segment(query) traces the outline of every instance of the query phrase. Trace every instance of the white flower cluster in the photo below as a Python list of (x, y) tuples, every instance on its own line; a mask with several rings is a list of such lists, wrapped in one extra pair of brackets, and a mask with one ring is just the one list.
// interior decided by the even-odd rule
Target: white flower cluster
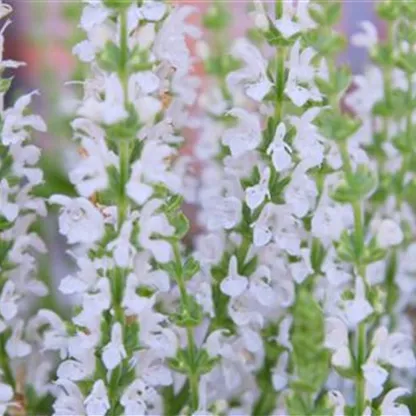
[[(20, 413), (24, 407), (21, 396), (29, 384), (38, 396), (46, 395), (48, 389), (49, 373), (53, 368), (49, 358), (39, 354), (39, 349), (26, 324), (32, 304), (48, 294), (48, 286), (38, 278), (39, 270), (38, 260), (40, 255), (47, 252), (47, 248), (38, 233), (36, 224), (39, 219), (46, 216), (47, 212), (45, 201), (35, 193), (43, 181), (43, 172), (36, 166), (40, 157), (40, 149), (31, 142), (32, 131), (46, 132), (46, 125), (40, 116), (30, 114), (28, 108), (36, 91), (18, 98), (11, 107), (4, 108), (4, 97), (11, 84), (11, 79), (3, 79), (0, 86), (1, 113), (0, 160), (0, 340), (2, 355), (0, 369), (0, 415), (4, 414), (8, 408)], [(3, 59), (4, 33), (12, 20), (6, 20), (0, 32), (0, 70), (2, 74), (8, 68), (14, 69), (26, 65), (22, 62)], [(0, 18), (7, 16), (12, 10), (10, 6), (0, 3)]]
[[(19, 98), (13, 107), (1, 111), (0, 222), (0, 414), (53, 414), (57, 416), (162, 415), (411, 415), (411, 409), (416, 378), (413, 340), (416, 239), (414, 151), (416, 48), (416, 6), (404, 0), (378, 2), (377, 10), (388, 26), (389, 37), (383, 44), (369, 21), (351, 42), (368, 49), (373, 64), (364, 75), (354, 76), (335, 63), (345, 41), (333, 29), (342, 11), (339, 2), (275, 0), (273, 7), (256, 0), (251, 13), (255, 28), (227, 48), (230, 16), (225, 2), (213, 2), (202, 19), (208, 38), (201, 41), (202, 31), (190, 22), (194, 8), (156, 0), (85, 0), (79, 25), (87, 36), (72, 51), (87, 66), (88, 78), (82, 81), (83, 93), (71, 125), (79, 156), (67, 175), (75, 194), (39, 191), (44, 176), (37, 166), (40, 150), (29, 142), (30, 130), (45, 131), (44, 121), (26, 111), (34, 93)], [(58, 208), (58, 229), (65, 238), (75, 268), (59, 282), (59, 292), (74, 299), (71, 313), (66, 316), (35, 299), (47, 295), (48, 287), (38, 279), (38, 255), (47, 251), (37, 232), (37, 218), (46, 216), (45, 193), (51, 210)], [(201, 230), (192, 249), (183, 242), (191, 226), (181, 210), (182, 202), (198, 203), (197, 223)], [(183, 152), (184, 132), (198, 132), (194, 158)], [(201, 60), (211, 85), (203, 87), (192, 66)], [(21, 64), (3, 59), (1, 70)], [(2, 98), (11, 83), (3, 79), (0, 85)], [(196, 58), (188, 46), (195, 39)], [(11, 10), (1, 5), (1, 18)], [(191, 110), (197, 102), (202, 112)]]
[[(59, 194), (52, 195), (48, 202), (59, 206), (59, 229), (71, 246), (69, 253), (76, 261), (77, 270), (60, 281), (59, 289), (64, 295), (77, 295), (80, 306), (75, 309), (71, 321), (65, 321), (53, 312), (42, 308), (31, 323), (42, 338), (44, 351), (59, 351), (56, 399), (53, 405), (54, 415), (161, 414), (163, 402), (161, 391), (174, 383), (172, 372), (166, 361), (176, 356), (180, 348), (194, 345), (192, 330), (187, 334), (180, 320), (186, 319), (192, 305), (184, 286), (182, 272), (192, 274), (182, 262), (180, 240), (187, 230), (187, 220), (178, 211), (181, 199), (178, 194), (184, 191), (184, 197), (192, 198), (192, 180), (187, 180), (190, 160), (177, 154), (183, 138), (176, 131), (192, 124), (186, 109), (192, 104), (199, 81), (188, 74), (192, 61), (185, 38), (200, 36), (197, 28), (185, 22), (194, 9), (190, 7), (173, 8), (161, 2), (151, 1), (141, 4), (113, 1), (90, 1), (85, 5), (81, 18), (81, 26), (88, 38), (74, 47), (74, 52), (81, 60), (90, 64), (90, 77), (84, 81), (84, 96), (72, 125), (80, 156), (78, 163), (69, 171), (69, 178), (79, 194), (75, 197)], [(180, 268), (177, 284), (185, 291), (177, 294), (173, 286), (172, 268)], [(178, 379), (179, 389), (185, 380)]]

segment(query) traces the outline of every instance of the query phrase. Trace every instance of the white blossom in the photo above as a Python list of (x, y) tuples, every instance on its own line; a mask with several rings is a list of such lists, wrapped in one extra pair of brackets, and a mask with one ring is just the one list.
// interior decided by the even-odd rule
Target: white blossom
[(119, 365), (124, 358), (126, 358), (127, 354), (123, 344), (123, 340), (122, 329), (121, 324), (117, 322), (112, 326), (111, 335), (111, 339), (109, 343), (103, 348), (102, 357), (103, 362), (106, 368), (111, 371)]
[(104, 416), (110, 408), (110, 405), (107, 393), (107, 390), (102, 380), (97, 380), (94, 384), (91, 391), (90, 395), (85, 399), (84, 403), (86, 411), (86, 416)]
[(276, 129), (275, 135), (273, 141), (269, 146), (266, 152), (271, 155), (274, 168), (277, 172), (281, 172), (287, 170), (291, 166), (292, 162), (292, 151), (289, 145), (284, 142), (284, 138), (286, 134), (286, 127), (284, 123), (280, 122)]
[(230, 110), (228, 114), (236, 118), (237, 118), (237, 126), (228, 129), (224, 132), (222, 140), (223, 144), (229, 147), (233, 157), (240, 157), (246, 152), (257, 148), (261, 141), (261, 129), (259, 119), (254, 113), (250, 113), (241, 108), (235, 108)]
[(231, 51), (232, 55), (244, 63), (244, 67), (234, 72), (230, 73), (227, 77), (227, 82), (231, 90), (237, 85), (242, 84), (246, 95), (256, 101), (262, 101), (273, 85), (269, 80), (267, 74), (267, 62), (262, 56), (259, 50), (250, 42), (244, 38), (240, 38), (235, 43)]
[(50, 199), (51, 203), (60, 205), (62, 206), (59, 219), (59, 227), (61, 234), (66, 236), (69, 244), (82, 243), (93, 243), (100, 239), (104, 233), (104, 218), (98, 209), (87, 199), (80, 197), (72, 199), (64, 195), (53, 195)]
[(236, 297), (240, 295), (244, 292), (247, 287), (248, 283), (248, 279), (244, 276), (238, 275), (237, 264), (237, 259), (234, 255), (230, 260), (228, 274), (226, 278), (221, 282), (220, 287), (222, 292), (227, 295), (231, 297)]

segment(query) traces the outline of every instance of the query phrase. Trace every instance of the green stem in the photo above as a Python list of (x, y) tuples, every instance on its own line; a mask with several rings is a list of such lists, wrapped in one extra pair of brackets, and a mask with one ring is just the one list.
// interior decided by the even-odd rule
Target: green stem
[[(130, 151), (129, 144), (126, 140), (121, 140), (118, 145), (119, 155), (119, 167), (120, 173), (118, 211), (118, 228), (120, 229), (126, 219), (128, 207), (128, 200), (126, 192), (126, 184), (128, 181), (130, 168), (129, 163)], [(127, 69), (128, 55), (128, 44), (127, 21), (127, 14), (126, 10), (123, 10), (120, 15), (120, 52), (119, 75), (121, 83), (123, 88), (124, 102), (127, 107), (128, 104), (128, 73)]]
[[(275, 106), (275, 112), (276, 122), (278, 123), (282, 121), (283, 113), (284, 92), (285, 84), (285, 69), (286, 47), (280, 45), (277, 49), (277, 55), (276, 78), (276, 94), (277, 96)], [(282, 18), (283, 12), (283, 0), (276, 0), (275, 5), (275, 15), (276, 19)]]
[[(193, 331), (191, 327), (187, 327), (186, 331), (188, 346), (188, 350), (190, 361), (193, 364), (188, 375), (189, 381), (191, 400), (191, 405), (190, 414), (194, 413), (198, 408), (199, 401), (198, 388), (199, 383), (198, 370), (196, 366), (196, 354), (197, 350)], [(181, 257), (178, 243), (174, 242), (172, 246), (174, 253), (175, 262), (177, 269), (177, 277), (176, 281), (180, 292), (181, 302), (187, 312), (189, 309), (189, 298), (186, 290), (186, 286), (183, 274), (182, 260)]]
[(365, 380), (361, 366), (365, 363), (366, 353), (366, 323), (360, 323), (358, 328), (357, 345), (357, 361), (356, 359), (357, 367), (356, 395), (356, 416), (362, 416), (365, 408)]
[(120, 178), (120, 182), (118, 212), (118, 226), (119, 230), (120, 230), (126, 218), (128, 209), (128, 200), (126, 192), (126, 185), (129, 179), (130, 166), (129, 165), (130, 152), (129, 143), (123, 140), (119, 142), (118, 148), (119, 150), (119, 160)]

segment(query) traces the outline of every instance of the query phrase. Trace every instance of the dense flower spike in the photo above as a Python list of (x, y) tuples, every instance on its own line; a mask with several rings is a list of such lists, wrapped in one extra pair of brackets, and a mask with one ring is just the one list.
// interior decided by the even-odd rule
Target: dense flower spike
[[(191, 21), (195, 8), (157, 0), (85, 0), (78, 23), (85, 36), (72, 50), (83, 64), (82, 94), (70, 124), (78, 154), (68, 166), (68, 186), (49, 186), (37, 164), (41, 153), (30, 141), (32, 130), (45, 131), (45, 122), (27, 110), (37, 91), (18, 98), (13, 106), (3, 109), (3, 99), (11, 80), (1, 80), (0, 206), (0, 416), (39, 414), (100, 416), (121, 415), (408, 415), (416, 413), (414, 389), (416, 361), (413, 342), (416, 251), (414, 144), (416, 5), (406, 0), (377, 2), (377, 14), (386, 21), (388, 36), (383, 42), (371, 22), (363, 22), (350, 42), (367, 49), (373, 62), (364, 74), (352, 76), (348, 68), (335, 63), (346, 42), (334, 29), (341, 13), (341, 2), (321, 0), (254, 0), (249, 16), (253, 23), (246, 35), (228, 42), (231, 19), (226, 1), (213, 0), (202, 17), (203, 32)], [(38, 233), (38, 218), (47, 216), (43, 195), (58, 213), (56, 226), (68, 245), (67, 253), (74, 266), (58, 283), (60, 293), (71, 298), (71, 311), (60, 314), (48, 295), (38, 257), (47, 250)], [(197, 204), (198, 234), (188, 235), (190, 223), (181, 210), (183, 202)], [(191, 130), (199, 136), (191, 154), (183, 152), (184, 133)], [(207, 85), (194, 75), (193, 65), (203, 63)], [(19, 67), (22, 63), (3, 59), (0, 70)], [(0, 3), (0, 19), (10, 13), (10, 7)], [(1, 56), (4, 32), (9, 21), (0, 30)]]
[[(174, 376), (178, 378), (175, 388), (191, 389), (190, 400), (183, 403), (195, 411), (198, 407), (198, 379), (209, 363), (208, 357), (203, 365), (204, 350), (196, 346), (194, 329), (202, 320), (202, 308), (189, 296), (186, 282), (198, 271), (198, 262), (182, 254), (181, 239), (188, 231), (188, 221), (180, 211), (182, 196), (190, 196), (189, 181), (185, 184), (189, 162), (178, 154), (178, 149), (183, 140), (177, 130), (192, 124), (182, 116), (193, 100), (198, 83), (190, 74), (192, 59), (186, 43), (187, 37), (199, 37), (198, 29), (185, 21), (195, 11), (190, 7), (176, 7), (157, 1), (88, 1), (82, 12), (80, 25), (88, 37), (73, 48), (74, 52), (81, 60), (90, 64), (90, 76), (84, 83), (84, 96), (72, 125), (74, 137), (80, 148), (80, 159), (68, 174), (79, 195), (75, 197), (57, 194), (50, 197), (49, 203), (59, 206), (59, 229), (72, 247), (70, 253), (76, 260), (78, 270), (61, 280), (60, 289), (64, 294), (77, 294), (81, 303), (74, 310), (72, 321), (64, 321), (51, 312), (40, 311), (33, 321), (39, 332), (42, 326), (49, 328), (40, 333), (46, 350), (60, 351), (61, 361), (57, 369), (57, 384), (54, 414), (161, 414), (163, 408), (177, 399), (168, 397), (173, 391)], [(180, 291), (170, 293), (167, 301), (166, 294), (173, 285)], [(164, 101), (167, 94), (172, 96), (170, 102)], [(175, 372), (186, 374), (182, 380)], [(13, 207), (8, 208), (9, 215), (13, 215)]]
[[(46, 203), (37, 193), (43, 181), (43, 172), (37, 166), (40, 156), (40, 149), (30, 141), (33, 131), (46, 131), (46, 125), (40, 116), (30, 114), (28, 108), (37, 91), (22, 96), (16, 100), (12, 106), (4, 109), (4, 96), (11, 84), (11, 79), (3, 78), (0, 87), (1, 103), (0, 168), (0, 338), (1, 351), (0, 366), (1, 381), (0, 385), (1, 393), (0, 414), (39, 412), (38, 404), (47, 397), (51, 389), (49, 377), (53, 364), (49, 357), (39, 355), (39, 348), (43, 347), (31, 338), (27, 320), (31, 304), (37, 304), (48, 292), (48, 287), (38, 277), (40, 255), (46, 253), (47, 249), (38, 232), (37, 221), (46, 216)], [(1, 74), (8, 68), (17, 68), (25, 63), (10, 60), (1, 60)], [(4, 32), (12, 20), (6, 20), (2, 25), (0, 33), (0, 60), (3, 56)], [(6, 17), (12, 10), (10, 6), (0, 3), (0, 18)], [(25, 396), (28, 389), (32, 389), (31, 398)]]

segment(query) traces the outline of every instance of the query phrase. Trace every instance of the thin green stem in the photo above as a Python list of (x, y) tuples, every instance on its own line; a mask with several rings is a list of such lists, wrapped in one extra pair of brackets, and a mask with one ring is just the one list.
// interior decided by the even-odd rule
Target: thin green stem
[(366, 324), (363, 322), (359, 324), (357, 338), (357, 357), (356, 361), (357, 369), (356, 391), (355, 398), (356, 404), (355, 408), (357, 416), (362, 416), (365, 408), (365, 380), (362, 369), (362, 365), (364, 364), (366, 357)]
[[(286, 47), (282, 46), (278, 46), (276, 52), (277, 52), (276, 79), (276, 94), (277, 96), (275, 106), (275, 112), (276, 122), (278, 123), (282, 120), (283, 114), (284, 91), (285, 85), (285, 67), (286, 51)], [(276, 19), (280, 19), (283, 14), (283, 0), (275, 0), (275, 15)]]
[[(191, 398), (191, 405), (190, 414), (194, 413), (198, 409), (199, 397), (198, 387), (199, 383), (198, 370), (196, 366), (196, 354), (197, 350), (192, 327), (186, 327), (186, 333), (187, 337), (189, 358), (192, 365), (190, 369), (190, 373), (188, 374)], [(174, 254), (175, 263), (177, 268), (177, 276), (176, 280), (180, 292), (181, 302), (186, 311), (189, 311), (189, 299), (183, 274), (182, 260), (178, 243), (174, 242), (172, 246)]]
[[(118, 211), (118, 228), (120, 229), (126, 219), (128, 207), (128, 200), (126, 192), (126, 184), (129, 178), (129, 173), (130, 169), (129, 162), (130, 152), (129, 143), (121, 139), (118, 145), (119, 155), (119, 169), (120, 171)], [(127, 69), (128, 55), (128, 44), (127, 21), (127, 14), (126, 10), (123, 10), (120, 15), (120, 53), (119, 76), (123, 88), (124, 102), (127, 107), (128, 102), (128, 73)]]

